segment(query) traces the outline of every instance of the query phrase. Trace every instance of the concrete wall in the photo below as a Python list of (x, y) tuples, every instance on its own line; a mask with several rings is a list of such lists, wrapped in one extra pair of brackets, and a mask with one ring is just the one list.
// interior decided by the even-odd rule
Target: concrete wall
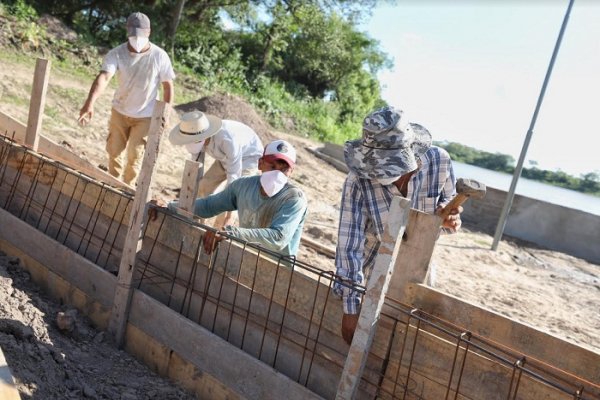
[[(534, 243), (548, 249), (562, 252), (600, 264), (600, 216), (542, 201), (522, 196), (516, 195), (514, 199), (504, 232), (505, 235)], [(480, 201), (468, 201), (464, 206), (463, 220), (468, 226), (472, 226), (492, 235), (494, 234), (507, 193), (506, 191), (488, 187), (486, 197)], [(343, 159), (343, 150), (342, 146), (326, 143), (324, 147), (317, 150), (326, 160), (331, 159), (334, 166), (339, 169), (344, 170)]]
[[(600, 247), (598, 243), (600, 236), (600, 216), (522, 196), (516, 194), (504, 232), (505, 235), (531, 242), (552, 250), (559, 251), (600, 264)], [(485, 199), (478, 201), (469, 201), (464, 206), (465, 210), (463, 216), (465, 222), (493, 235), (508, 192), (488, 187)]]

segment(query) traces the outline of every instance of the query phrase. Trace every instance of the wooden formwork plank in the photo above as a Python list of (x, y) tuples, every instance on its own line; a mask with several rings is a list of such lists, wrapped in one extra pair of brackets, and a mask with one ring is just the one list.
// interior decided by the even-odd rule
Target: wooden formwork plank
[(576, 345), (483, 308), (468, 303), (455, 297), (422, 285), (410, 285), (407, 289), (409, 296), (410, 303), (431, 314), (460, 326), (466, 327), (474, 333), (497, 342), (512, 349), (549, 364), (555, 367), (576, 375), (591, 382), (600, 383), (600, 354)]
[(249, 399), (319, 399), (319, 396), (274, 370), (270, 367), (214, 335), (195, 323), (176, 313), (140, 291), (135, 291), (131, 304), (131, 310), (129, 322), (170, 348), (188, 361), (197, 366), (242, 396)]
[(197, 197), (199, 182), (202, 176), (203, 163), (198, 162), (191, 160), (186, 160), (182, 178), (182, 182), (179, 200), (178, 203), (179, 208), (186, 212), (186, 213), (193, 214), (194, 208), (194, 203)]
[(0, 239), (20, 249), (27, 249), (27, 256), (45, 266), (54, 273), (66, 280), (84, 292), (92, 299), (105, 307), (110, 307), (115, 290), (114, 277), (91, 262), (47, 236), (41, 232), (4, 210), (0, 208)]
[[(78, 155), (41, 134), (40, 133), (37, 152), (62, 163), (79, 172), (87, 175), (92, 178), (128, 192), (133, 192), (133, 188), (87, 161), (83, 159)], [(22, 123), (4, 112), (0, 111), (0, 135), (5, 135), (10, 138), (12, 138), (18, 143), (24, 144), (25, 134), (27, 127)]]
[(133, 291), (132, 282), (137, 254), (142, 249), (143, 227), (146, 219), (145, 212), (151, 196), (150, 187), (152, 183), (152, 177), (154, 168), (158, 155), (162, 136), (167, 127), (170, 111), (170, 104), (158, 101), (154, 108), (148, 135), (148, 139), (145, 150), (141, 169), (137, 182), (137, 188), (128, 223), (128, 227), (119, 270), (117, 291), (114, 298), (113, 309), (109, 326), (109, 330), (120, 347), (123, 343), (130, 302)]
[(440, 232), (441, 218), (435, 215), (427, 214), (417, 210), (412, 209), (410, 213), (408, 224), (406, 228), (405, 238), (399, 252), (394, 269), (394, 273), (392, 277), (387, 295), (392, 298), (404, 301), (405, 297), (405, 288), (408, 283), (423, 283), (429, 270), (429, 266), (435, 244)]
[(8, 114), (4, 112), (0, 111), (0, 135), (6, 136), (20, 143), (23, 143), (25, 136), (27, 126)]
[(339, 383), (336, 398), (340, 400), (355, 398), (358, 388), (358, 384), (362, 375), (374, 335), (376, 326), (385, 298), (398, 253), (401, 247), (402, 238), (408, 219), (410, 207), (410, 200), (399, 197), (394, 197), (390, 205), (390, 212), (382, 238), (381, 244), (371, 274), (367, 283), (367, 291), (363, 299), (357, 325)]

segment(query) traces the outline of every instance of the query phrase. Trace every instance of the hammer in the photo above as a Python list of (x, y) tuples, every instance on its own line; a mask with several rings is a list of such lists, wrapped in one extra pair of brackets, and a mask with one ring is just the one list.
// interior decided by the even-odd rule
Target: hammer
[(456, 185), (457, 194), (438, 215), (444, 220), (450, 213), (452, 209), (459, 207), (469, 198), (480, 199), (484, 198), (486, 193), (486, 185), (475, 180), (471, 179), (458, 178)]

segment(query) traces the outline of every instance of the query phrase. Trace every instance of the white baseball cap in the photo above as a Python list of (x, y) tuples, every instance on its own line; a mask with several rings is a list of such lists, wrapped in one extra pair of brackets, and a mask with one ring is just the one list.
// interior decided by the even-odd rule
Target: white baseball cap
[(266, 146), (263, 154), (263, 158), (267, 161), (282, 160), (286, 162), (290, 167), (294, 167), (296, 162), (296, 152), (293, 146), (288, 142), (284, 140), (275, 140)]

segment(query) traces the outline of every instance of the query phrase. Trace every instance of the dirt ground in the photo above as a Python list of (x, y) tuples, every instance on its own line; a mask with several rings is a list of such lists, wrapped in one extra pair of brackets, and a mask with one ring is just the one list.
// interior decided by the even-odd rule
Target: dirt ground
[(0, 345), (13, 375), (19, 383), (17, 387), (22, 399), (56, 400), (63, 399), (159, 400), (168, 399), (194, 399), (193, 395), (188, 394), (168, 380), (161, 378), (124, 351), (118, 350), (105, 332), (97, 331), (84, 316), (78, 315), (76, 310), (61, 306), (44, 295), (19, 264), (19, 259), (0, 252)]
[[(502, 241), (497, 252), (490, 251), (492, 237), (466, 226), (458, 234), (441, 236), (434, 253), (434, 262), (437, 266), (436, 288), (554, 335), (600, 353), (600, 266), (560, 253), (516, 241)], [(95, 331), (80, 315), (76, 319), (76, 334), (60, 332), (55, 323), (57, 313), (65, 310), (43, 296), (19, 268), (16, 260), (0, 255), (0, 344), (20, 381), (19, 388), (24, 398), (52, 399), (58, 398), (139, 399), (189, 398), (169, 382), (162, 380), (108, 342), (104, 333)], [(341, 188), (345, 175), (312, 154), (308, 149), (321, 146), (308, 139), (274, 131), (251, 106), (234, 96), (226, 94), (206, 98), (199, 95), (197, 100), (178, 105), (171, 117), (170, 125), (177, 123), (177, 112), (195, 107), (225, 118), (240, 120), (255, 128), (265, 143), (275, 137), (291, 141), (298, 151), (297, 167), (291, 180), (303, 189), (309, 201), (309, 211), (303, 235), (331, 248), (335, 248)], [(96, 103), (96, 113), (88, 127), (78, 127), (76, 118), (93, 79), (92, 75), (85, 78), (73, 77), (57, 68), (52, 70), (46, 102), (43, 134), (102, 168), (106, 162), (104, 147), (113, 89), (109, 88)], [(0, 57), (0, 110), (26, 122), (33, 67)], [(173, 146), (164, 138), (154, 176), (153, 196), (166, 201), (176, 197), (187, 153), (183, 148)], [(299, 259), (324, 269), (334, 269), (333, 260), (302, 245)]]

